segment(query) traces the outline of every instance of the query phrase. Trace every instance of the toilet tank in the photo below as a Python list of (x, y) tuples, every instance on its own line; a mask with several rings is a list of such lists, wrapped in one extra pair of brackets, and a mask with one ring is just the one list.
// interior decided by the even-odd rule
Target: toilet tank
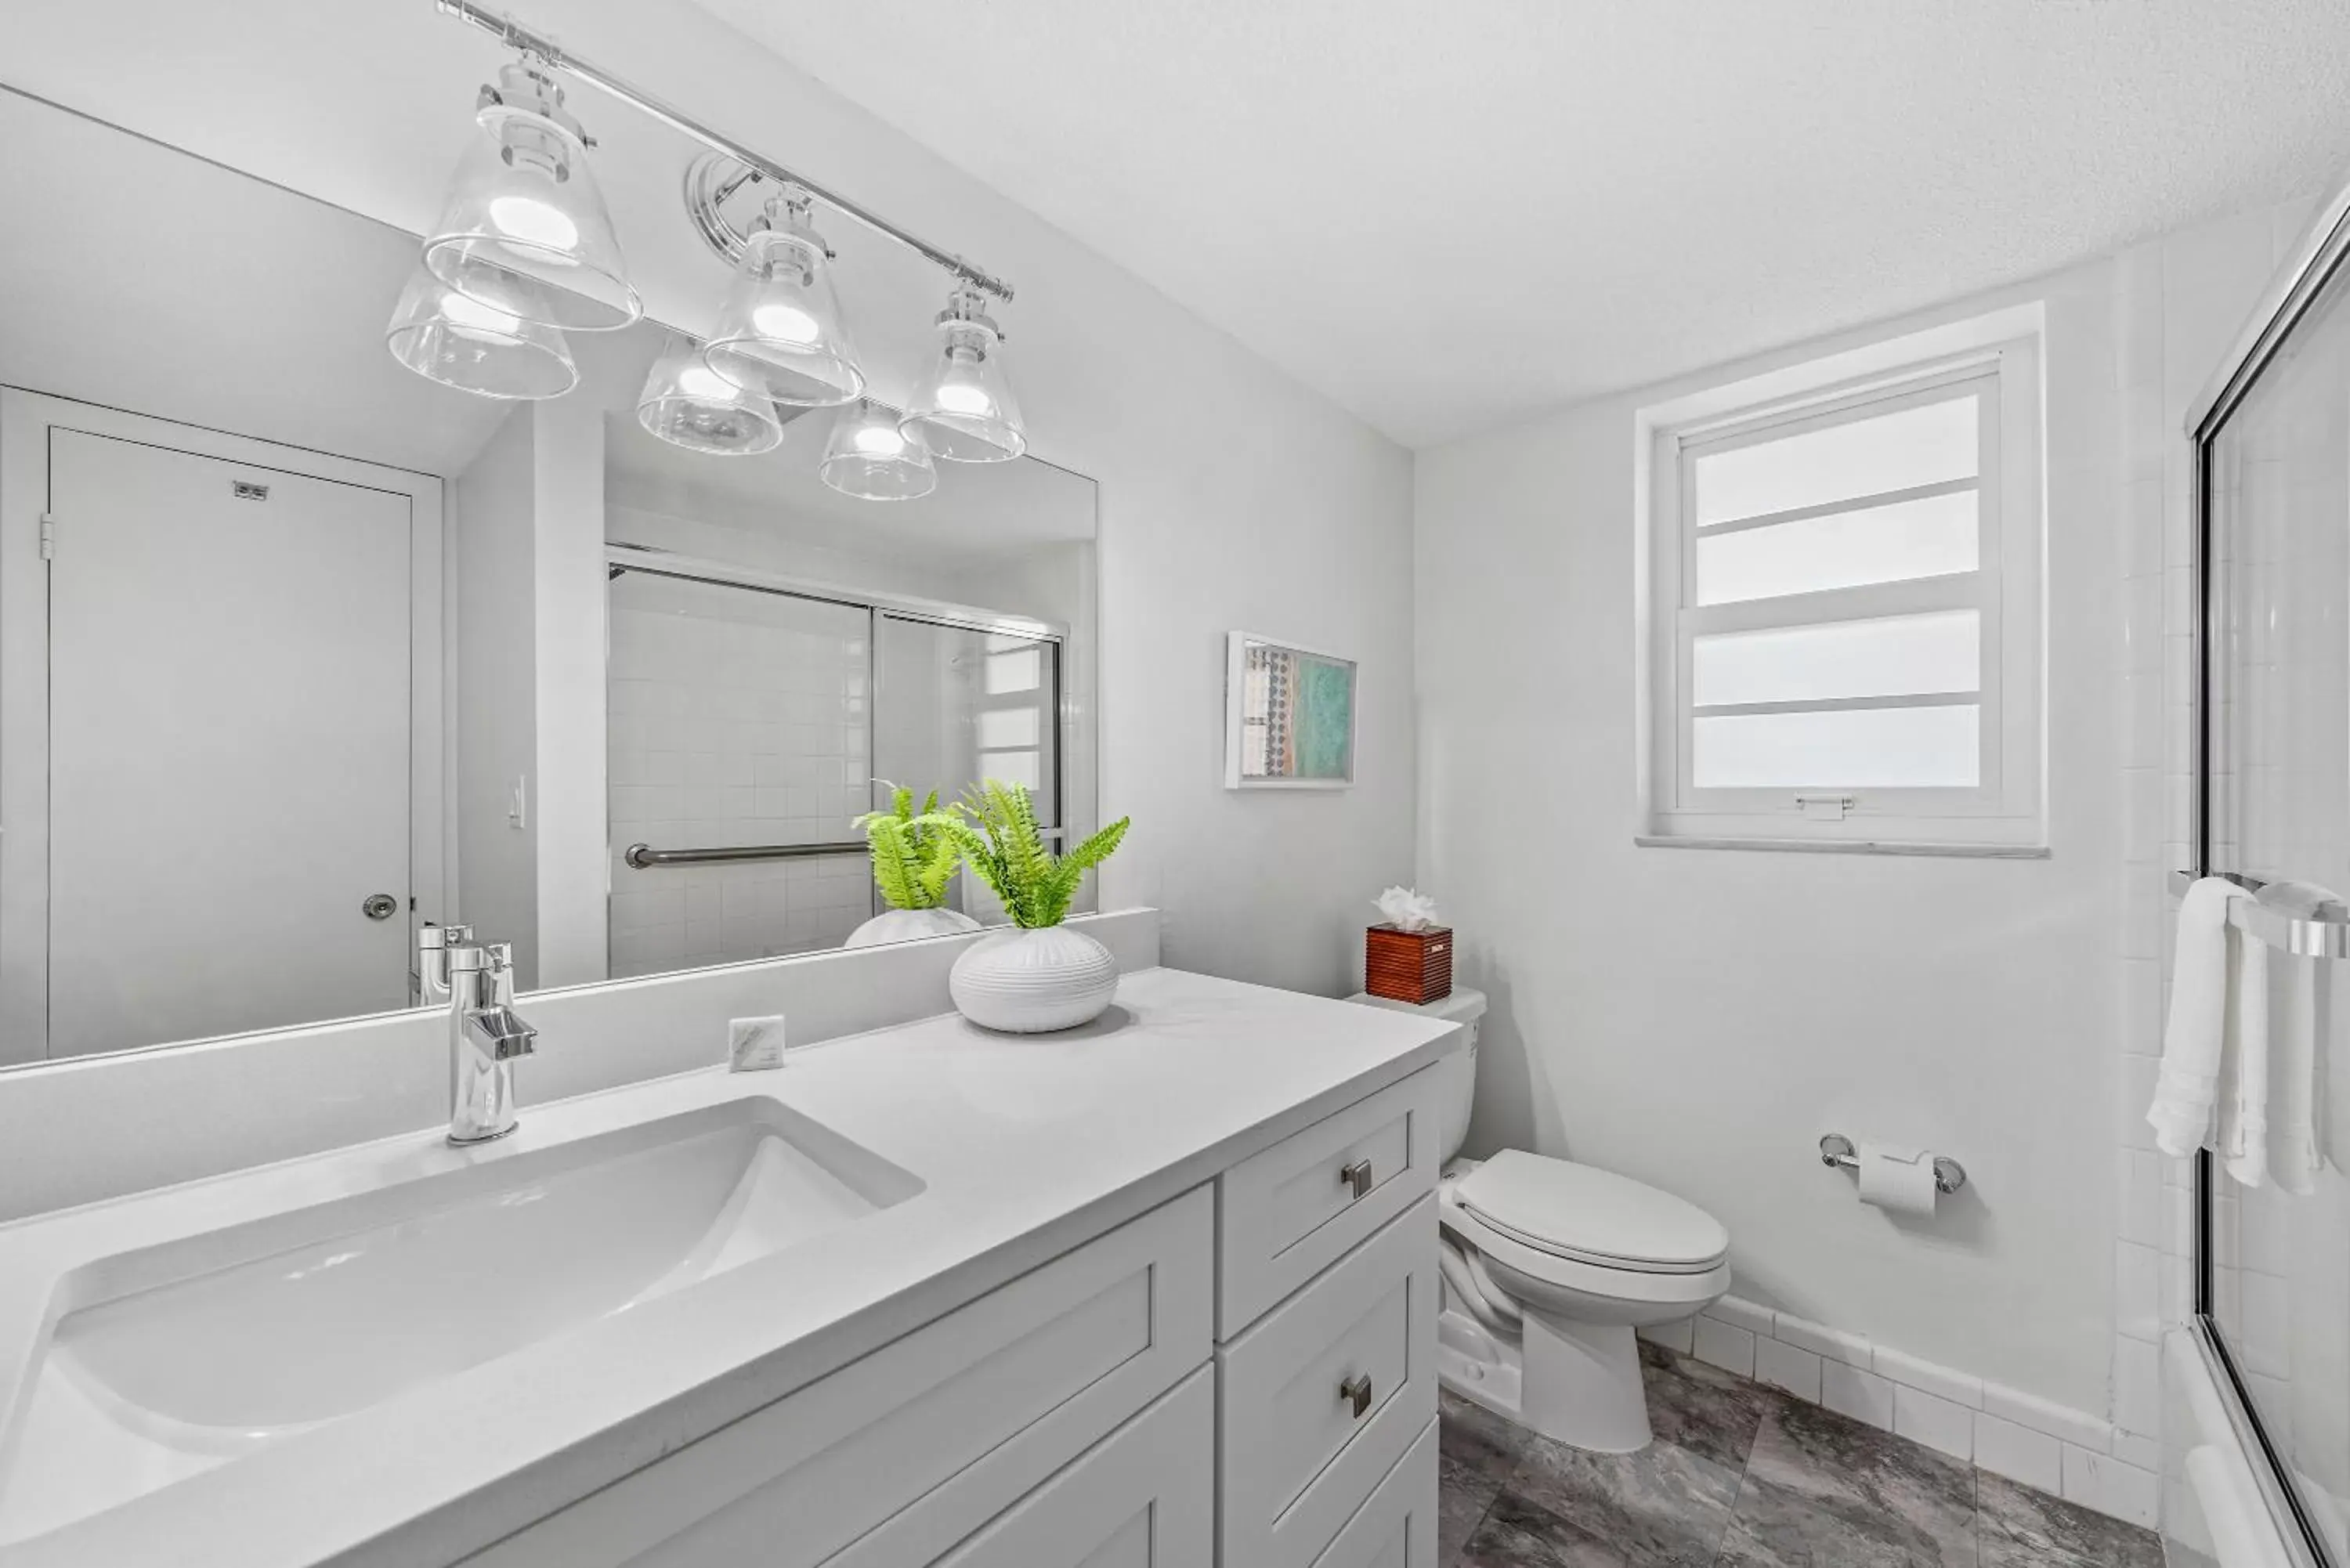
[(1464, 1141), (1473, 1103), (1473, 1085), (1482, 1018), (1487, 1008), (1487, 999), (1481, 991), (1458, 987), (1447, 996), (1433, 1002), (1419, 1005), (1358, 992), (1349, 999), (1357, 1002), (1419, 1014), (1461, 1024), (1465, 1038), (1464, 1050), (1440, 1063), (1438, 1070), (1448, 1076), (1441, 1109), (1440, 1168), (1457, 1156)]

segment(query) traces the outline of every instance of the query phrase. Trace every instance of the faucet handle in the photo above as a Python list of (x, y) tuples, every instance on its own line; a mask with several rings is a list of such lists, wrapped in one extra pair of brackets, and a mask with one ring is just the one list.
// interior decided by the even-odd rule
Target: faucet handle
[(463, 945), (452, 943), (448, 949), (448, 967), (453, 972), (484, 972), (494, 975), (510, 973), (513, 967), (512, 945), (508, 942), (473, 942), (469, 929)]

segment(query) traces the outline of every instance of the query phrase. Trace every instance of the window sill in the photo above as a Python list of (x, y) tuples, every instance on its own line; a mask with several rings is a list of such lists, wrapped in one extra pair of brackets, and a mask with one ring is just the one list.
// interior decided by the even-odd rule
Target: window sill
[(1635, 835), (1634, 843), (1638, 847), (1918, 857), (1998, 859), (2045, 859), (2053, 857), (2048, 846), (1984, 843), (1805, 839)]

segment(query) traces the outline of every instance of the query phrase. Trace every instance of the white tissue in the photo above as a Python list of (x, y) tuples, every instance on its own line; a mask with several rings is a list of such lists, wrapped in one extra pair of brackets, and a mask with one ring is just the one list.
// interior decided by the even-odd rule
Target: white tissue
[(775, 1015), (730, 1020), (729, 1029), (729, 1068), (736, 1073), (780, 1068), (786, 1045), (785, 1015)]
[(1927, 1150), (1863, 1143), (1858, 1146), (1858, 1194), (1861, 1200), (1896, 1213), (1928, 1216), (1934, 1212), (1937, 1195), (1931, 1156)]
[(1375, 900), (1376, 906), (1389, 923), (1405, 931), (1419, 931), (1435, 925), (1440, 921), (1434, 899), (1411, 888), (1397, 886), (1388, 888)]

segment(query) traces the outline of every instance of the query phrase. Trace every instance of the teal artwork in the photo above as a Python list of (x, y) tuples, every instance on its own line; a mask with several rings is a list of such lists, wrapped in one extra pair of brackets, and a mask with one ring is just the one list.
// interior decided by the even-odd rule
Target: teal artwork
[(1295, 720), (1295, 777), (1344, 781), (1351, 772), (1353, 670), (1351, 665), (1309, 654), (1295, 655), (1299, 694)]
[(1352, 661), (1232, 633), (1229, 684), (1227, 787), (1278, 785), (1342, 787), (1353, 783), (1356, 666)]

